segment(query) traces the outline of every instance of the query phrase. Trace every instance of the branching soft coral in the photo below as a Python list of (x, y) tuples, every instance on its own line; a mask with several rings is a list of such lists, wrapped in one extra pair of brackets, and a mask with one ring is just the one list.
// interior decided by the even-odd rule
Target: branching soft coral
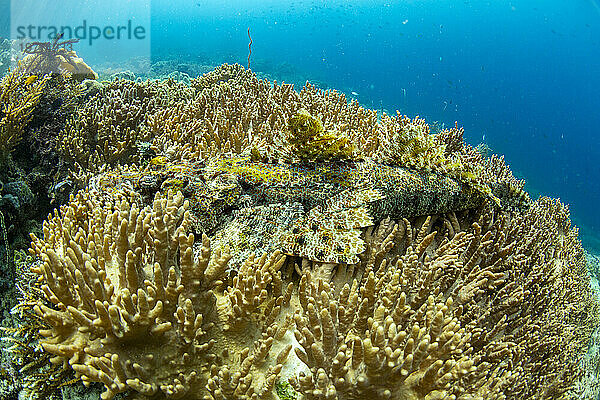
[(12, 70), (8, 75), (4, 77), (0, 83), (0, 160), (4, 160), (8, 155), (21, 140), (26, 126), (33, 117), (33, 111), (38, 104), (48, 81), (51, 78), (47, 75), (43, 77), (39, 77), (35, 75), (29, 75), (26, 68), (20, 63), (17, 67)]
[(315, 161), (333, 160), (346, 159), (350, 158), (355, 149), (347, 137), (335, 131), (325, 131), (320, 120), (310, 114), (306, 110), (302, 109), (295, 115), (290, 118), (288, 123), (289, 131), (288, 141), (291, 147), (291, 153), (294, 154), (302, 160)]

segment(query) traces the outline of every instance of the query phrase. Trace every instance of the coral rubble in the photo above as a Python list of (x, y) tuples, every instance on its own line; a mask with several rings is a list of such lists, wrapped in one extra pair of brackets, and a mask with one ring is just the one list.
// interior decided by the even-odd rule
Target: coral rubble
[[(298, 93), (289, 85), (261, 81), (243, 67), (225, 65), (192, 81), (191, 87), (176, 83), (111, 81), (81, 105), (59, 136), (62, 157), (79, 169), (81, 190), (45, 220), (42, 235), (32, 235), (33, 273), (36, 277), (18, 307), (32, 326), (39, 326), (39, 342), (55, 371), (70, 371), (87, 386), (98, 381), (104, 388), (101, 398), (163, 399), (216, 400), (269, 399), (343, 400), (358, 399), (430, 400), (439, 399), (576, 399), (582, 392), (579, 382), (587, 378), (581, 362), (600, 317), (599, 303), (591, 289), (583, 251), (565, 205), (546, 197), (531, 201), (501, 157), (486, 157), (464, 142), (458, 126), (433, 133), (422, 119), (377, 114), (333, 91), (322, 91), (308, 85)], [(18, 330), (14, 330), (17, 350), (26, 353)]]

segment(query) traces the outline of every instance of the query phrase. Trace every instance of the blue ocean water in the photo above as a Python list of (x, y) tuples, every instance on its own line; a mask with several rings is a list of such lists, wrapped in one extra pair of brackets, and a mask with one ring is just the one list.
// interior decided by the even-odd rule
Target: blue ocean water
[[(239, 0), (226, 2), (211, 0), (146, 0), (150, 10), (151, 57), (156, 60), (168, 56), (190, 61), (207, 60), (211, 63), (236, 62), (246, 65), (248, 56), (248, 27), (253, 38), (251, 68), (281, 80), (303, 82), (308, 79), (321, 85), (340, 89), (366, 106), (393, 113), (397, 110), (411, 117), (418, 115), (432, 122), (463, 126), (467, 141), (475, 145), (484, 141), (495, 153), (503, 154), (517, 176), (527, 180), (527, 189), (535, 199), (539, 194), (558, 197), (570, 206), (574, 222), (580, 227), (584, 244), (600, 253), (600, 167), (600, 15), (600, 3), (596, 0), (513, 0), (475, 1), (471, 0), (347, 1), (326, 1)], [(96, 61), (121, 62), (110, 57), (102, 61), (91, 49), (81, 49), (80, 54), (93, 66)], [(0, 0), (0, 26), (6, 26), (6, 13), (8, 0)], [(108, 8), (99, 11), (106, 14), (114, 13)]]
[(600, 250), (600, 94), (600, 4), (595, 0), (558, 1), (554, 0), (505, 1), (440, 0), (327, 2), (259, 0), (229, 2), (176, 0), (152, 3), (152, 51), (154, 55), (165, 51), (186, 54), (211, 54), (228, 61), (247, 62), (248, 48), (247, 27), (251, 28), (253, 42), (251, 62), (264, 72), (293, 71), (309, 79), (316, 79), (351, 93), (365, 106), (401, 112), (410, 116), (420, 115), (428, 120), (464, 126), (467, 140), (473, 144), (485, 141), (495, 153), (503, 154), (515, 173), (527, 181), (527, 188), (533, 196), (551, 195), (570, 205), (573, 220), (579, 226), (585, 246)]

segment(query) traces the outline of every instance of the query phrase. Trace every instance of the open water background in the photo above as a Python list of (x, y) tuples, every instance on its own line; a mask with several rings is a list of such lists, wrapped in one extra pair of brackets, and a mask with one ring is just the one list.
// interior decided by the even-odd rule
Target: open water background
[[(248, 26), (253, 39), (251, 63), (254, 70), (280, 79), (302, 82), (309, 79), (321, 85), (338, 88), (368, 107), (422, 117), (449, 125), (456, 121), (465, 128), (467, 141), (474, 145), (484, 141), (495, 153), (504, 154), (516, 175), (527, 180), (527, 188), (535, 199), (539, 194), (558, 197), (570, 206), (574, 222), (580, 227), (584, 245), (600, 253), (600, 167), (600, 6), (596, 0), (497, 0), (491, 1), (457, 0), (387, 1), (311, 1), (249, 0), (245, 1), (147, 0), (151, 5), (151, 55), (153, 59), (172, 57), (193, 62), (204, 59), (207, 63), (238, 62), (246, 66), (248, 54)], [(98, 56), (91, 47), (78, 50), (90, 65), (103, 62), (119, 64), (124, 61)], [(8, 0), (0, 0), (0, 26), (6, 26)]]

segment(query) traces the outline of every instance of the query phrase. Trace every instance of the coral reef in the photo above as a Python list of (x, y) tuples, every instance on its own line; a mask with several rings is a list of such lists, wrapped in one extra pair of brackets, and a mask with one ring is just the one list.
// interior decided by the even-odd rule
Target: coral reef
[(11, 50), (12, 44), (11, 40), (4, 38), (0, 37), (0, 77), (6, 75), (9, 70), (12, 61), (12, 57)]
[[(102, 203), (101, 197), (92, 193), (79, 196), (60, 212), (66, 219), (60, 220), (58, 214), (45, 225), (45, 231), (57, 234), (33, 245), (37, 254), (43, 257), (45, 263), (34, 271), (45, 277), (42, 289), (59, 311), (39, 303), (34, 310), (50, 327), (40, 331), (44, 350), (56, 356), (50, 361), (59, 365), (68, 363), (85, 383), (102, 382), (107, 387), (101, 398), (107, 399), (130, 388), (149, 397), (161, 392), (163, 397), (179, 398), (185, 394), (199, 398), (207, 383), (207, 372), (229, 352), (232, 356), (256, 341), (257, 349), (245, 357), (249, 367), (263, 364), (272, 344), (272, 338), (260, 339), (260, 331), (248, 335), (244, 342), (243, 328), (250, 322), (256, 325), (265, 325), (265, 332), (275, 331), (274, 321), (247, 321), (258, 308), (279, 299), (277, 308), (287, 305), (282, 293), (275, 298), (274, 277), (284, 258), (275, 254), (269, 259), (249, 260), (236, 279), (239, 283), (227, 293), (221, 293), (223, 304), (217, 305), (213, 289), (222, 285), (223, 273), (230, 256), (219, 251), (211, 252), (208, 238), (204, 235), (199, 259), (193, 256), (194, 235), (187, 235), (189, 219), (182, 195), (155, 198), (152, 208), (138, 209), (125, 198)], [(253, 284), (261, 285), (265, 293), (259, 298), (240, 289), (254, 290)], [(273, 377), (257, 384), (259, 393), (273, 387)], [(212, 393), (232, 383), (212, 381)], [(226, 336), (230, 330), (232, 338), (215, 340), (221, 330)], [(77, 215), (86, 218), (79, 220), (91, 230), (84, 234)], [(59, 233), (55, 224), (72, 228)], [(146, 355), (142, 360), (135, 354), (142, 350)], [(246, 385), (250, 386), (252, 376), (245, 376)], [(75, 284), (73, 291), (66, 289), (65, 284)], [(76, 241), (62, 242), (66, 237), (73, 237)], [(223, 308), (220, 320), (216, 308)], [(277, 376), (267, 367), (267, 375)], [(228, 366), (220, 366), (222, 374)]]
[[(600, 371), (600, 327), (597, 326), (590, 340), (588, 349), (582, 361), (583, 368), (584, 372), (580, 378), (576, 383), (575, 390), (581, 399), (596, 399), (600, 391), (600, 376), (597, 371)], [(591, 282), (592, 290), (596, 297), (600, 297), (600, 286), (598, 280), (598, 273), (600, 265), (600, 258), (596, 255), (586, 252), (587, 265), (591, 275)]]
[(48, 76), (40, 77), (28, 73), (27, 69), (21, 63), (17, 68), (13, 69), (8, 75), (4, 77), (0, 83), (0, 163), (5, 163), (8, 155), (21, 140), (25, 127), (33, 118), (32, 114), (39, 102), (48, 79)]
[(189, 206), (181, 194), (156, 195), (151, 207), (138, 208), (141, 199), (135, 192), (115, 191), (111, 196), (91, 191), (82, 192), (44, 224), (44, 240), (34, 238), (33, 250), (44, 262), (33, 270), (43, 278), (42, 292), (54, 308), (39, 302), (34, 311), (49, 327), (40, 331), (42, 345), (57, 365), (70, 366), (84, 382), (102, 382), (105, 386), (104, 400), (129, 388), (147, 396), (226, 399), (271, 397), (276, 381), (289, 378), (296, 392), (309, 399), (373, 397), (378, 398), (442, 398), (453, 395), (498, 398), (561, 398), (571, 385), (568, 378), (578, 377), (578, 365), (599, 310), (588, 288), (586, 267), (565, 207), (550, 199), (539, 199), (525, 215), (511, 219), (496, 215), (490, 206), (473, 215), (466, 213), (459, 219), (453, 213), (424, 219), (383, 220), (362, 232), (367, 247), (354, 265), (326, 263), (274, 253), (248, 257), (228, 276), (229, 249), (214, 248), (205, 234), (201, 246), (194, 246)]
[[(40, 234), (41, 221), (53, 208), (52, 202), (61, 198), (55, 194), (56, 183), (69, 174), (68, 170), (58, 156), (55, 144), (57, 133), (82, 97), (79, 84), (70, 74), (45, 74), (40, 70), (33, 70), (27, 61), (15, 62), (14, 67), (0, 81), (0, 263), (0, 295), (4, 301), (0, 306), (0, 313), (6, 311), (4, 307), (15, 300), (15, 268), (18, 268), (14, 251), (26, 249), (30, 243), (29, 233), (34, 232)], [(7, 41), (7, 59), (18, 59), (15, 43)], [(0, 321), (4, 327), (13, 319), (9, 316)], [(11, 377), (17, 387), (18, 381), (13, 374)]]
[(132, 163), (138, 155), (138, 145), (146, 140), (145, 132), (141, 127), (147, 116), (168, 105), (172, 99), (186, 99), (186, 86), (171, 80), (139, 83), (123, 79), (116, 79), (101, 86), (76, 113), (67, 123), (65, 127), (58, 135), (58, 144), (59, 150), (66, 161), (87, 171), (96, 171), (104, 164), (112, 165), (120, 163)]
[(57, 133), (82, 97), (79, 84), (70, 77), (60, 75), (28, 76), (27, 67), (21, 62), (0, 83), (0, 210), (5, 216), (5, 223), (10, 235), (11, 248), (27, 248), (29, 239), (28, 232), (32, 231), (32, 224), (39, 223), (52, 208), (51, 201), (56, 197), (53, 189), (56, 180), (67, 175), (68, 171), (63, 162), (58, 158), (56, 150), (56, 139)]
[(488, 157), (465, 143), (459, 126), (432, 131), (422, 119), (377, 114), (333, 91), (322, 91), (308, 84), (298, 93), (289, 85), (263, 81), (239, 65), (225, 65), (192, 81), (191, 88), (171, 80), (145, 83), (120, 80), (105, 83), (82, 103), (60, 134), (60, 154), (78, 172), (71, 176), (84, 188), (46, 218), (41, 234), (32, 235), (30, 272), (21, 283), (21, 300), (14, 310), (24, 321), (9, 331), (20, 368), (32, 364), (36, 338), (51, 366), (44, 378), (24, 383), (33, 398), (43, 398), (53, 388), (75, 381), (103, 386), (102, 398), (218, 400), (267, 399), (344, 400), (368, 398), (401, 400), (468, 399), (558, 399), (593, 398), (581, 385), (590, 379), (584, 357), (600, 319), (600, 305), (590, 282), (586, 261), (567, 207), (550, 198), (530, 199), (501, 157)]
[[(35, 318), (33, 308), (37, 300), (42, 294), (36, 281), (37, 276), (29, 270), (32, 264), (39, 263), (33, 257), (23, 250), (14, 251), (14, 262), (17, 273), (21, 278), (15, 290), (21, 294), (21, 302), (5, 309), (12, 311), (3, 320), (0, 330), (8, 334), (0, 345), (3, 355), (11, 356), (12, 362), (4, 362), (3, 365), (7, 367), (8, 378), (0, 388), (0, 399), (13, 399), (21, 397), (54, 400), (62, 400), (63, 398), (57, 390), (73, 383), (72, 372), (52, 365), (49, 360), (51, 355), (43, 352), (42, 348), (37, 344), (39, 336), (39, 330), (45, 328), (40, 320)], [(15, 296), (8, 296), (4, 298), (12, 298), (15, 302)]]
[[(148, 138), (159, 152), (167, 155), (172, 160), (203, 158), (225, 154), (252, 154), (254, 160), (272, 161), (301, 159), (303, 154), (305, 161), (331, 159), (369, 159), (382, 164), (404, 167), (419, 171), (435, 171), (467, 183), (500, 205), (500, 200), (495, 191), (510, 192), (510, 205), (514, 207), (526, 207), (531, 201), (522, 190), (523, 183), (516, 180), (502, 161), (484, 157), (472, 147), (463, 142), (463, 131), (457, 127), (442, 130), (438, 135), (431, 134), (427, 124), (420, 118), (410, 119), (401, 115), (391, 117), (384, 114), (378, 123), (377, 111), (361, 108), (355, 100), (348, 103), (344, 95), (333, 91), (323, 91), (308, 84), (299, 92), (294, 91), (291, 85), (259, 80), (249, 71), (238, 65), (225, 65), (192, 81), (197, 94), (191, 101), (180, 102), (148, 116), (146, 123)], [(321, 133), (312, 132), (313, 137), (303, 143), (297, 124), (303, 118)]]

